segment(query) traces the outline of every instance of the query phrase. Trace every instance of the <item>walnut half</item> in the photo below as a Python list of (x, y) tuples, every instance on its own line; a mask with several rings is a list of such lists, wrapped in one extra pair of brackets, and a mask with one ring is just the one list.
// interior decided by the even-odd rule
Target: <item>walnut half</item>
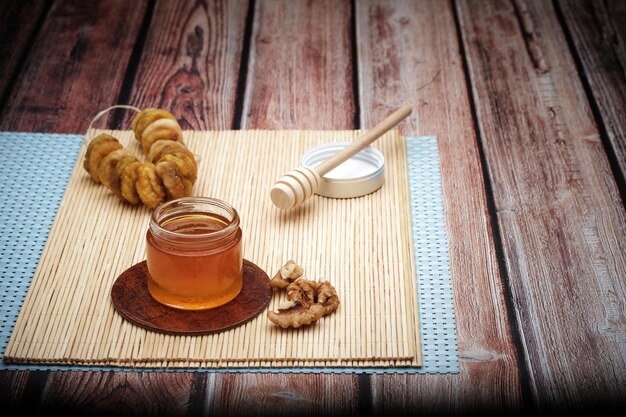
[(278, 288), (286, 288), (296, 279), (301, 277), (304, 273), (304, 269), (293, 260), (289, 260), (285, 265), (281, 267), (274, 277), (269, 282), (270, 286)]

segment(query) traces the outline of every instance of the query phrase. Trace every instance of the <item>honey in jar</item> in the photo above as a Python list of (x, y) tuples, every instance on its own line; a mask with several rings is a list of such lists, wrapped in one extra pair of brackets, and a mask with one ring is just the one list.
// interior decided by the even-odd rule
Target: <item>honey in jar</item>
[(165, 203), (153, 211), (147, 236), (148, 291), (157, 301), (174, 308), (196, 310), (214, 308), (229, 302), (237, 296), (242, 289), (243, 277), (242, 236), (238, 212), (228, 204), (216, 199), (200, 197), (187, 197)]

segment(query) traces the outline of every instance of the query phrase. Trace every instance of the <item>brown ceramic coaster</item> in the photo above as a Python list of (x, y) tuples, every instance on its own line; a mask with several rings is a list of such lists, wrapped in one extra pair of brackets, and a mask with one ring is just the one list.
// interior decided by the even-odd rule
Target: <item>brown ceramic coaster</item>
[(254, 318), (268, 305), (272, 295), (272, 290), (268, 283), (269, 279), (266, 273), (256, 265), (244, 259), (243, 264), (244, 276), (242, 290), (236, 298), (223, 306), (205, 310), (184, 310), (172, 308), (159, 303), (148, 293), (147, 282), (147, 268), (146, 261), (136, 264), (122, 273), (117, 279), (112, 288), (111, 294), (113, 303), (116, 309), (124, 318), (141, 327), (157, 332), (173, 334), (198, 335), (218, 332), (238, 326)]

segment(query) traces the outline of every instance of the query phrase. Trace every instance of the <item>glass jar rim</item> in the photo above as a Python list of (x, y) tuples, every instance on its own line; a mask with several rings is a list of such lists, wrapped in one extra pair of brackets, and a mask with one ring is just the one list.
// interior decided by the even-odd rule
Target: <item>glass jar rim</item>
[[(240, 220), (237, 211), (229, 204), (224, 201), (215, 198), (207, 197), (183, 197), (177, 199), (171, 200), (160, 205), (154, 210), (151, 215), (150, 228), (162, 238), (169, 239), (184, 239), (188, 241), (210, 240), (215, 241), (230, 236), (238, 230), (240, 225)], [(189, 213), (194, 211), (185, 211), (184, 206), (202, 205), (217, 207), (227, 212), (230, 216), (229, 223), (223, 228), (217, 230), (204, 233), (194, 234), (189, 234), (181, 233), (169, 230), (161, 226), (161, 221), (165, 214), (173, 214), (167, 212), (178, 205), (182, 208), (173, 213)]]

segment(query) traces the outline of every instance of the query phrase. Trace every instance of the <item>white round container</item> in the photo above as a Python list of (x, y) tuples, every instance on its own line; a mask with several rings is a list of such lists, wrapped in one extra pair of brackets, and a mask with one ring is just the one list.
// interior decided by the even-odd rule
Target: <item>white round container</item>
[[(377, 190), (384, 184), (384, 156), (378, 149), (367, 147), (356, 155), (335, 168), (323, 176), (316, 194), (327, 197), (338, 198), (351, 198), (366, 195)], [(304, 153), (301, 160), (302, 165), (309, 166), (315, 166), (328, 159), (350, 144), (352, 142), (336, 142), (313, 147)]]

